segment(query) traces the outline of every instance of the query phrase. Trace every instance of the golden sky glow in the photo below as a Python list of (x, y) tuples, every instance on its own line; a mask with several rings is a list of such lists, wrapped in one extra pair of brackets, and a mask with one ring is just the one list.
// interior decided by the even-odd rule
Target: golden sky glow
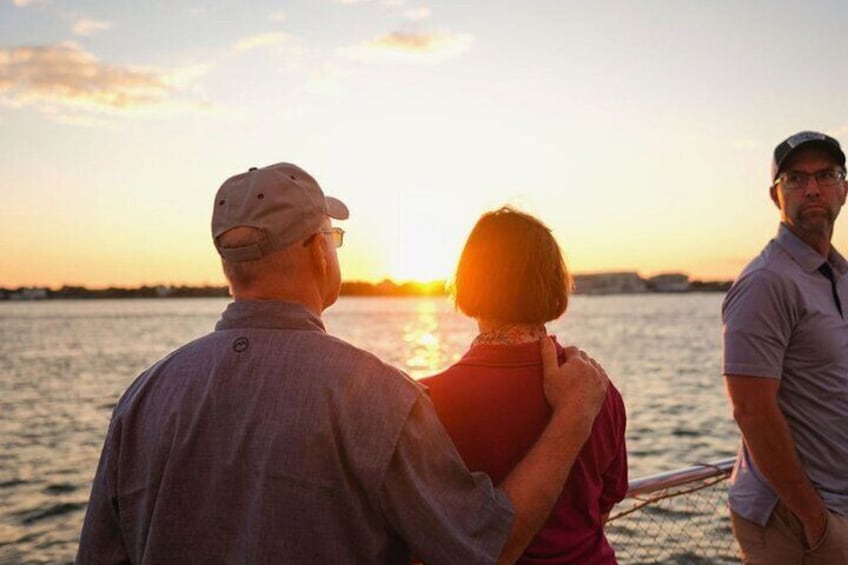
[[(848, 5), (818, 0), (808, 3), (776, 2), (768, 11), (749, 3), (643, 1), (584, 3), (543, 0), (532, 4), (396, 0), (255, 2), (249, 10), (217, 1), (173, 5), (98, 1), (5, 0), (0, 9), (0, 287), (48, 285), (224, 284), (208, 231), (212, 196), (225, 178), (252, 167), (290, 160), (313, 173), (328, 194), (344, 199), (352, 212), (340, 258), (345, 278), (364, 280), (449, 278), (467, 234), (480, 214), (508, 203), (538, 216), (553, 229), (574, 271), (636, 270), (644, 275), (680, 270), (702, 279), (731, 279), (776, 231), (778, 216), (767, 195), (770, 150), (783, 138), (801, 129), (817, 129), (848, 142), (848, 77), (840, 71), (848, 43), (842, 27)], [(776, 51), (775, 37), (805, 29), (815, 32)], [(848, 232), (839, 221), (834, 242), (848, 252)]]

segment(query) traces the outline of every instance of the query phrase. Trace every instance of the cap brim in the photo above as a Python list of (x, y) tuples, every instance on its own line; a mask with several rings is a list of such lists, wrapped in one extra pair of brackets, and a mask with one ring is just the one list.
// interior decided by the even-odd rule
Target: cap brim
[(325, 196), (325, 200), (327, 205), (327, 213), (331, 218), (339, 220), (345, 220), (349, 218), (349, 211), (346, 205), (338, 199), (329, 196)]

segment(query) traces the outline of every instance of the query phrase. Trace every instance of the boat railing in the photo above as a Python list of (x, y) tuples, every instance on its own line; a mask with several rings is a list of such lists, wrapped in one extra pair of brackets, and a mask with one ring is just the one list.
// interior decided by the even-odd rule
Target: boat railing
[(623, 564), (670, 563), (739, 563), (739, 552), (732, 534), (727, 508), (727, 482), (735, 460), (735, 456), (630, 480), (628, 495), (614, 510), (605, 528), (608, 539), (615, 549), (618, 561)]

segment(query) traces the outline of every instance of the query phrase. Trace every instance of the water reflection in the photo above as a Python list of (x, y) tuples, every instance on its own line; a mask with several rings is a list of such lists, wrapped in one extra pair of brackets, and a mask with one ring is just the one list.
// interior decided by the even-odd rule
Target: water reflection
[(446, 365), (445, 353), (440, 337), (440, 330), (436, 303), (432, 301), (420, 301), (413, 312), (414, 317), (403, 325), (403, 341), (406, 348), (403, 365), (404, 370), (414, 378), (420, 378), (435, 373)]

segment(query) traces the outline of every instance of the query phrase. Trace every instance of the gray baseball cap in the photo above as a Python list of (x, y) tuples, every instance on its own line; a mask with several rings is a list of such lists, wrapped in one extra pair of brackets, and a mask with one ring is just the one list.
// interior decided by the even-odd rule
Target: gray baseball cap
[[(252, 168), (248, 171), (228, 178), (221, 186), (216, 194), (212, 217), (212, 234), (216, 249), (223, 259), (235, 262), (255, 260), (288, 246), (317, 232), (326, 216), (342, 221), (349, 217), (348, 207), (338, 199), (326, 196), (314, 178), (298, 166), (288, 163), (278, 163), (260, 168)], [(259, 243), (240, 247), (220, 247), (218, 239), (222, 234), (236, 227), (254, 227), (264, 231), (266, 238)]]

